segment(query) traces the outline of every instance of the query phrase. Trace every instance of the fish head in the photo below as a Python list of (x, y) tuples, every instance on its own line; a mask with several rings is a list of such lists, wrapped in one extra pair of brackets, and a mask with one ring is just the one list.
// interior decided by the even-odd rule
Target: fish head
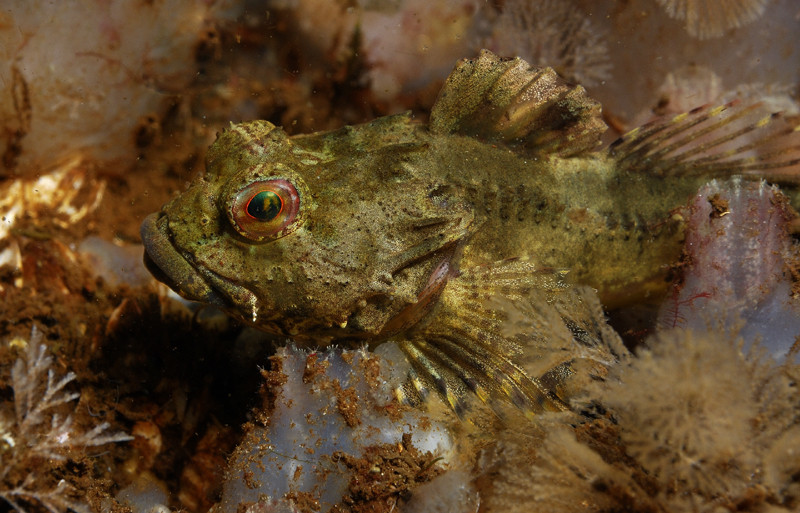
[(468, 207), (452, 189), (432, 183), (424, 165), (412, 162), (406, 151), (361, 151), (351, 148), (340, 156), (324, 151), (308, 152), (279, 128), (263, 120), (235, 125), (222, 133), (208, 151), (205, 174), (197, 177), (185, 191), (144, 220), (141, 228), (146, 265), (155, 276), (185, 298), (214, 305), (263, 330), (300, 341), (307, 338), (319, 344), (347, 339), (367, 340), (416, 319), (420, 314), (409, 314), (423, 290), (431, 290), (431, 280), (442, 280), (450, 263), (474, 223)]

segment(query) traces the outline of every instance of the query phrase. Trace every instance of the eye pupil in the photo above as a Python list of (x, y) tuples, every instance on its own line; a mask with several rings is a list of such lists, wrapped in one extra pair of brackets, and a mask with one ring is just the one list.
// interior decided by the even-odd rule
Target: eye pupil
[(280, 213), (283, 207), (283, 201), (279, 195), (272, 191), (261, 191), (251, 198), (246, 207), (246, 211), (248, 215), (260, 221), (266, 222), (275, 219)]

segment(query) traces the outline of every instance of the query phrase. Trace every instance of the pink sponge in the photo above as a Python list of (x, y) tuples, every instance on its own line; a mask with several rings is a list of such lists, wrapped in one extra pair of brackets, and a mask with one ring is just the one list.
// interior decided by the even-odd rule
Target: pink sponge
[(777, 359), (784, 357), (800, 333), (800, 302), (794, 298), (793, 281), (788, 264), (798, 256), (788, 232), (789, 221), (796, 215), (778, 189), (763, 182), (755, 183), (736, 181), (726, 182), (713, 181), (702, 188), (689, 206), (682, 275), (659, 313), (660, 329), (686, 328), (698, 331), (723, 329), (737, 334), (749, 345), (758, 340)]

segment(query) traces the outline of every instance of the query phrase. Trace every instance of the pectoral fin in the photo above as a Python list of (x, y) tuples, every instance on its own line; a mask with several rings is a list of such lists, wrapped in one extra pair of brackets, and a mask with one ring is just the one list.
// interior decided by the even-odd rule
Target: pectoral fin
[[(404, 391), (409, 398), (424, 397), (432, 389), (459, 414), (466, 410), (470, 397), (474, 396), (491, 405), (499, 401), (515, 405), (527, 414), (568, 409), (567, 404), (554, 387), (562, 384), (548, 375), (553, 386), (545, 386), (537, 377), (541, 369), (553, 368), (571, 359), (586, 357), (594, 347), (613, 345), (614, 351), (625, 352), (619, 340), (600, 332), (599, 323), (605, 324), (598, 305), (582, 303), (580, 292), (573, 291), (564, 281), (564, 272), (550, 269), (538, 269), (528, 261), (507, 260), (463, 271), (450, 279), (440, 291), (436, 306), (421, 323), (395, 339), (412, 364), (411, 386)], [(616, 360), (613, 351), (604, 350), (608, 360)]]

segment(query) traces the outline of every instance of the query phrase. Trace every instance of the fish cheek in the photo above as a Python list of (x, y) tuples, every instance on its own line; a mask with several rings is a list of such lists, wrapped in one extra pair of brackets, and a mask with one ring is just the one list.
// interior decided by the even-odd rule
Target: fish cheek
[[(391, 312), (387, 310), (388, 297), (392, 288), (392, 277), (381, 270), (381, 239), (376, 233), (382, 233), (384, 224), (373, 219), (373, 225), (368, 222), (362, 210), (355, 208), (355, 214), (348, 220), (327, 213), (313, 221), (304, 229), (286, 238), (287, 245), (297, 245), (294, 249), (288, 252), (283, 261), (284, 269), (294, 276), (293, 283), (289, 284), (285, 293), (299, 308), (294, 313), (308, 316), (316, 320), (314, 324), (322, 328), (338, 326), (343, 329), (342, 336), (379, 332)], [(311, 330), (313, 324), (310, 320), (304, 324)]]
[[(267, 321), (280, 326), (284, 333), (293, 335), (300, 331), (313, 330), (314, 325), (332, 325), (328, 312), (341, 304), (335, 298), (324, 295), (325, 281), (318, 268), (309, 261), (308, 241), (297, 232), (284, 238), (263, 243), (247, 243), (232, 235), (215, 247), (209, 247), (204, 254), (204, 259), (210, 259), (215, 267), (210, 268), (228, 283), (226, 294), (235, 304), (242, 318), (257, 325)], [(337, 324), (342, 322), (336, 318)]]

